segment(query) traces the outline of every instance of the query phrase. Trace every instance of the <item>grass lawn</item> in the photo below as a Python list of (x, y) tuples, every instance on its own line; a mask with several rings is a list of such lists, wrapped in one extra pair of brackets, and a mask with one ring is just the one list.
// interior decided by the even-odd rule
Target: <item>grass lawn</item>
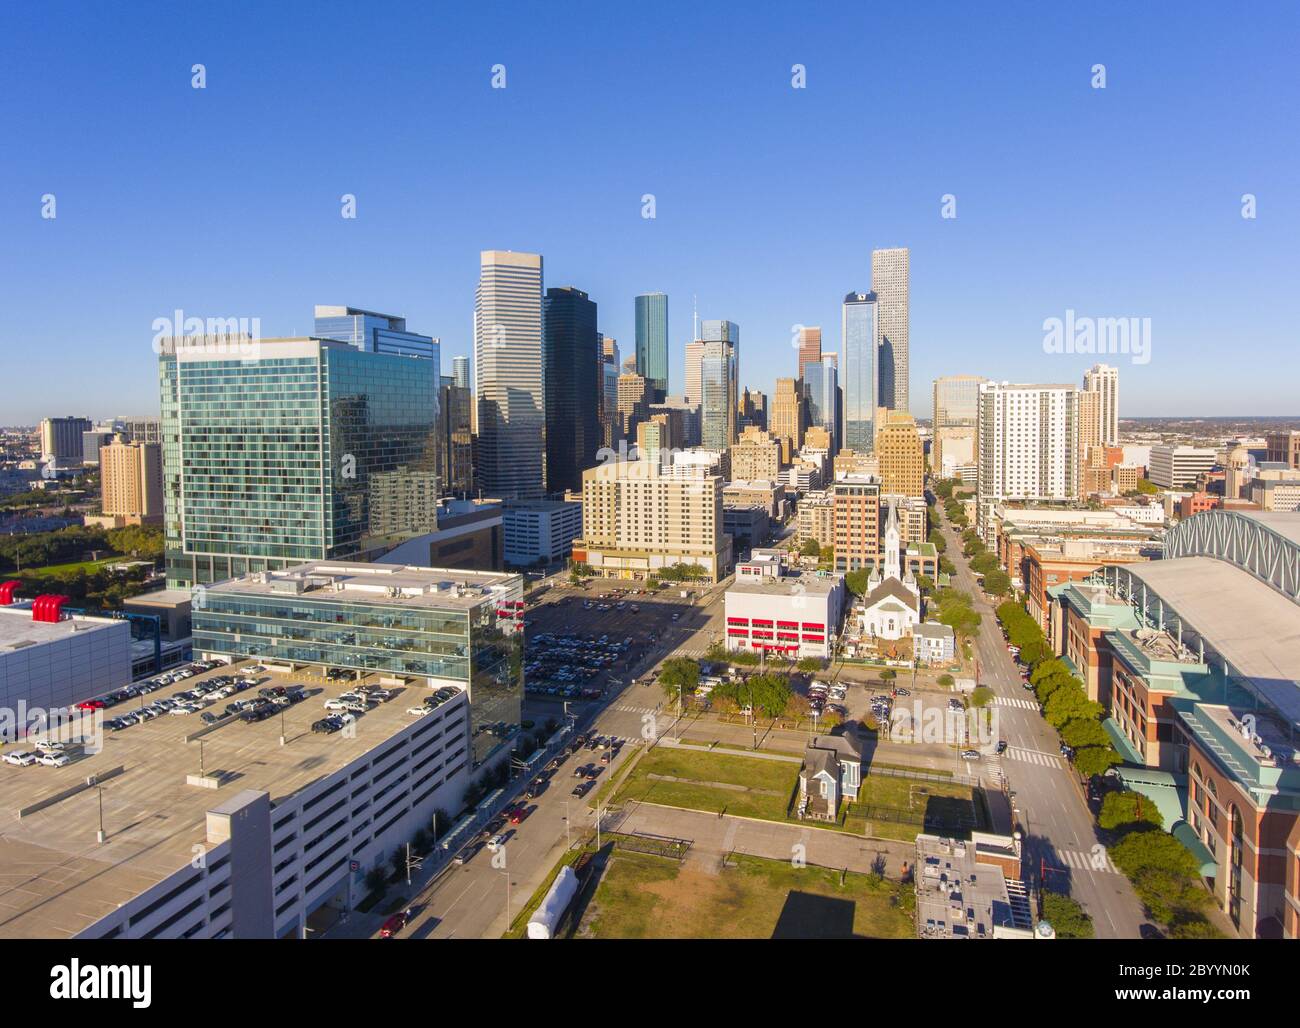
[(863, 874), (849, 874), (842, 885), (839, 871), (814, 867), (794, 868), (790, 863), (737, 854), (731, 865), (714, 875), (672, 859), (620, 850), (614, 853), (576, 935), (580, 937), (605, 939), (668, 938), (709, 938), (834, 937), (913, 938), (914, 893), (911, 887)]
[(745, 757), (736, 751), (719, 748), (707, 753), (659, 746), (644, 755), (613, 796), (614, 805), (640, 801), (710, 812), (804, 825), (878, 838), (909, 842), (926, 829), (926, 816), (941, 821), (934, 829), (957, 835), (965, 834), (962, 818), (980, 817), (980, 810), (972, 805), (973, 788), (950, 782), (935, 782), (867, 773), (857, 802), (842, 808), (839, 823), (807, 822), (786, 815), (789, 802), (797, 787), (799, 763)]
[[(777, 761), (738, 756), (733, 752), (702, 752), (659, 746), (642, 757), (615, 796), (615, 803), (644, 801), (711, 812), (723, 810), (733, 815), (781, 821), (786, 820), (786, 810), (797, 783), (799, 764), (788, 761)], [(668, 782), (665, 777), (681, 780)]]
[(51, 577), (61, 574), (83, 571), (88, 574), (109, 564), (122, 562), (134, 559), (127, 556), (118, 555), (96, 561), (76, 562), (28, 569), (24, 569), (20, 574), (42, 577)]
[(844, 818), (845, 828), (856, 833), (869, 834), (873, 837), (910, 842), (925, 829), (926, 817), (941, 822), (935, 828), (947, 834), (964, 834), (962, 818), (976, 818), (976, 828), (983, 813), (973, 802), (973, 788), (955, 783), (922, 781), (913, 779), (867, 774), (864, 779), (858, 800), (849, 807)]

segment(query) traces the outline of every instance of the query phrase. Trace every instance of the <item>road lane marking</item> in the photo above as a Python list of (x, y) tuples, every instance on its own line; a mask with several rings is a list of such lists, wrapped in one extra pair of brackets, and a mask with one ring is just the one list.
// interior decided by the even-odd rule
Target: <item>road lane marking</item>
[(1009, 758), (1020, 762), (1059, 769), (1063, 767), (1060, 757), (1034, 750), (1021, 749), (1016, 747), (1009, 747), (1006, 754)]

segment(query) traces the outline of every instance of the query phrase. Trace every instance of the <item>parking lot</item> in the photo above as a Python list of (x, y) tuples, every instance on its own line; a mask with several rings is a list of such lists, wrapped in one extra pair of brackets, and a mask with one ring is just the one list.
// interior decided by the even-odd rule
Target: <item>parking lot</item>
[(531, 700), (597, 700), (609, 694), (611, 687), (625, 685), (649, 651), (669, 640), (682, 640), (708, 620), (705, 611), (679, 595), (680, 590), (645, 590), (636, 583), (618, 587), (603, 583), (580, 587), (554, 587), (527, 614), (528, 627), (525, 672), (527, 697)]

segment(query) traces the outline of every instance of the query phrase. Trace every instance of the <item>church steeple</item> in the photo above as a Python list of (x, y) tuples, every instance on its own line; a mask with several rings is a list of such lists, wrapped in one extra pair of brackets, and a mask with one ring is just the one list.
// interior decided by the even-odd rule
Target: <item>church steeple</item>
[(884, 579), (902, 579), (900, 555), (901, 535), (898, 519), (897, 508), (894, 503), (890, 503), (888, 520), (885, 534)]

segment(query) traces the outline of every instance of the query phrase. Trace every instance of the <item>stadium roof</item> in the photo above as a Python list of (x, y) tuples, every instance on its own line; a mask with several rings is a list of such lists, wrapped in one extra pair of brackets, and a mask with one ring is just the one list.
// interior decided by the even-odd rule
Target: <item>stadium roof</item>
[(1242, 679), (1294, 724), (1300, 724), (1300, 607), (1286, 596), (1238, 566), (1212, 557), (1195, 556), (1124, 565), (1123, 571), (1144, 583), (1175, 611), (1185, 626), (1203, 637)]

